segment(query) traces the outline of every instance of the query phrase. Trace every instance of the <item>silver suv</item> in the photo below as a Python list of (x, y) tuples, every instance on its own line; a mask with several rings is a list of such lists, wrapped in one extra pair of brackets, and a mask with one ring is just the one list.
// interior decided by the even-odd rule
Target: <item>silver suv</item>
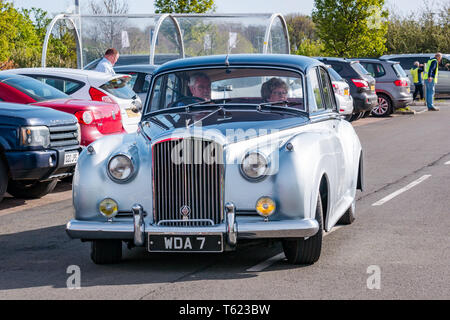
[(357, 59), (360, 63), (376, 80), (376, 93), (378, 97), (378, 105), (372, 109), (372, 115), (380, 117), (383, 116), (387, 116), (395, 111), (396, 109), (405, 107), (412, 102), (412, 96), (410, 90), (411, 82), (399, 62), (386, 60), (374, 59)]
[[(414, 66), (414, 62), (417, 61), (422, 64), (426, 64), (429, 59), (434, 57), (435, 53), (429, 53), (425, 54), (405, 54), (385, 55), (380, 57), (380, 59), (386, 59), (400, 62), (401, 65), (406, 72), (411, 81), (412, 86), (411, 90), (414, 90), (414, 86), (411, 75), (410, 70)], [(439, 68), (438, 82), (435, 89), (436, 96), (445, 96), (450, 95), (450, 54), (443, 54), (443, 55)]]

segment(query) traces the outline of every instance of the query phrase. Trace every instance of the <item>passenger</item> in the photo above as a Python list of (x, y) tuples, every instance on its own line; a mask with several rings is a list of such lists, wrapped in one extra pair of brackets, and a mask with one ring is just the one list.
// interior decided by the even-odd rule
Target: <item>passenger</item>
[(211, 82), (208, 76), (204, 73), (199, 72), (192, 75), (190, 78), (188, 85), (193, 97), (203, 98), (206, 102), (207, 101), (211, 99)]
[(262, 99), (266, 102), (271, 102), (286, 101), (288, 96), (288, 85), (284, 81), (279, 78), (274, 77), (264, 83), (261, 87), (261, 93)]

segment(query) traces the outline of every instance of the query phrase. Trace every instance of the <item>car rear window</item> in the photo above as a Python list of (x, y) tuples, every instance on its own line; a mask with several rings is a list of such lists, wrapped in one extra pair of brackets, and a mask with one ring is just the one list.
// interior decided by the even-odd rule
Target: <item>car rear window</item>
[(19, 77), (10, 78), (5, 81), (5, 83), (28, 95), (35, 100), (39, 102), (47, 100), (62, 99), (66, 99), (70, 97), (63, 92), (58, 90), (51, 86), (43, 83), (38, 80), (23, 76)]
[(359, 75), (370, 75), (370, 73), (358, 62), (356, 62), (351, 64), (352, 69), (356, 71)]
[(392, 66), (394, 70), (399, 77), (407, 77), (407, 75), (404, 70), (399, 63), (395, 63), (397, 64), (393, 64), (393, 66)]
[(344, 81), (342, 77), (331, 67), (327, 69), (329, 73), (332, 80), (333, 81)]
[(136, 96), (136, 94), (132, 89), (129, 84), (131, 77), (129, 76), (122, 76), (124, 77), (119, 77), (111, 80), (99, 87), (102, 89), (115, 96), (116, 97), (123, 99), (131, 99)]

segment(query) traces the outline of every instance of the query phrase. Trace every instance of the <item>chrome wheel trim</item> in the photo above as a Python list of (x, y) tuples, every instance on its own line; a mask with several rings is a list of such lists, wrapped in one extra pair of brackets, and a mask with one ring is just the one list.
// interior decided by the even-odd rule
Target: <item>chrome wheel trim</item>
[(386, 99), (382, 97), (378, 97), (378, 105), (372, 110), (374, 114), (378, 115), (382, 115), (387, 113), (389, 108), (389, 104), (387, 100)]

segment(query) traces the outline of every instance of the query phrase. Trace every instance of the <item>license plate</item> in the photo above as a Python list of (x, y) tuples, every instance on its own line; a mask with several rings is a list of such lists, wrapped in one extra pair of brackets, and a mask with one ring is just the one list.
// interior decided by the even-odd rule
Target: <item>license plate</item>
[(375, 91), (375, 86), (373, 84), (371, 87), (372, 92), (373, 91)]
[(222, 234), (212, 235), (161, 235), (149, 234), (148, 239), (148, 251), (153, 252), (223, 252), (223, 239)]
[(75, 151), (76, 152), (66, 152), (64, 156), (64, 165), (76, 164), (78, 159), (79, 153)]
[(410, 93), (410, 88), (408, 87), (407, 89), (407, 93)]
[(134, 117), (138, 117), (142, 115), (140, 113), (136, 113), (134, 112), (130, 109), (126, 109), (127, 116), (130, 118)]

